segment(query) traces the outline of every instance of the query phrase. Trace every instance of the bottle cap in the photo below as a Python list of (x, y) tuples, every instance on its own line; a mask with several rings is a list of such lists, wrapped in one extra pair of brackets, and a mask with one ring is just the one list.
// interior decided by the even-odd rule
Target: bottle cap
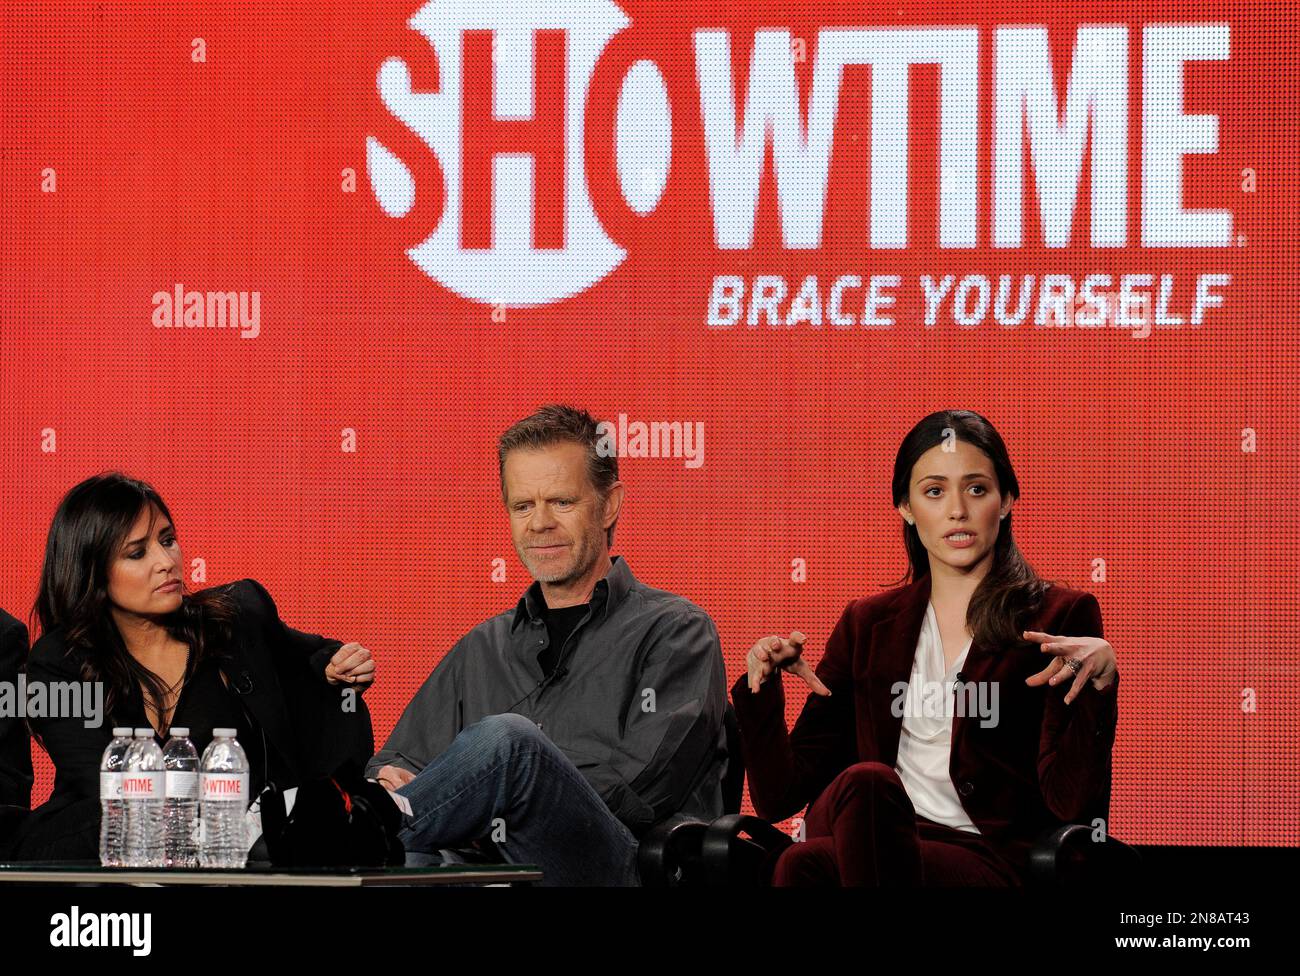
[(114, 727), (112, 731), (113, 737), (131, 737), (133, 733), (133, 729), (130, 727)]
[(139, 738), (145, 738), (152, 737), (155, 731), (150, 727), (134, 728), (134, 737)]
[(228, 737), (233, 738), (237, 735), (237, 730), (233, 728), (213, 728), (213, 738), (222, 737)]
[(170, 735), (173, 737), (188, 737), (190, 733), (189, 727), (172, 726), (169, 731)]

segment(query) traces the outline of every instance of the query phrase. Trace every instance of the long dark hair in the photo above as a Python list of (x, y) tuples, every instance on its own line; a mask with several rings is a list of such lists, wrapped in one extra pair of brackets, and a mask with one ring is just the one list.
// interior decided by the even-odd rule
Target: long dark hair
[[(129, 698), (135, 686), (161, 711), (166, 686), (158, 675), (141, 665), (129, 652), (113, 618), (107, 589), (109, 568), (140, 515), (153, 506), (150, 533), (159, 511), (175, 527), (175, 521), (158, 492), (150, 485), (115, 471), (88, 478), (70, 490), (59, 504), (49, 530), (38, 595), (33, 611), (44, 635), (59, 630), (67, 644), (85, 651), (82, 680), (106, 683), (106, 714)], [(189, 594), (182, 572), (182, 605), (163, 622), (168, 634), (192, 648), (183, 680), (188, 681), (200, 663), (210, 656), (225, 656), (232, 638), (236, 606), (220, 588)]]
[[(1021, 635), (1030, 617), (1036, 612), (1050, 583), (1039, 577), (1016, 546), (1012, 532), (1012, 513), (999, 521), (999, 532), (993, 549), (993, 565), (972, 594), (965, 619), (974, 640), (989, 647), (1026, 644)], [(909, 500), (909, 481), (916, 461), (928, 450), (954, 439), (968, 443), (982, 451), (992, 462), (1000, 496), (1019, 498), (1020, 488), (1003, 440), (989, 420), (973, 411), (947, 410), (930, 414), (915, 425), (901, 443), (895, 461), (892, 484), (894, 508)], [(914, 524), (903, 522), (903, 536), (910, 569), (901, 582), (915, 581), (930, 573), (929, 555)]]

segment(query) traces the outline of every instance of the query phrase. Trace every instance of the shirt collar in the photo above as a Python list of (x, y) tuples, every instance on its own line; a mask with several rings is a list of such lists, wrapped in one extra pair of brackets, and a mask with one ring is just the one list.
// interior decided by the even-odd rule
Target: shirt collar
[[(594, 587), (591, 601), (593, 605), (593, 617), (598, 616), (603, 623), (608, 617), (609, 613), (623, 601), (636, 581), (625, 559), (615, 554), (609, 571)], [(546, 606), (539, 581), (534, 581), (520, 598), (516, 606), (516, 613), (511, 625), (512, 631), (524, 621), (544, 619)]]

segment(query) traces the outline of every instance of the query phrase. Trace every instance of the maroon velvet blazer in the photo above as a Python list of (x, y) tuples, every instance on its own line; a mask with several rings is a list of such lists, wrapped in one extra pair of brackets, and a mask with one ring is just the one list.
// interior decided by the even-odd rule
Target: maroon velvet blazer
[[(990, 845), (1020, 869), (1026, 865), (1029, 848), (1044, 830), (1059, 823), (1108, 818), (1112, 748), (1116, 727), (1118, 678), (1102, 693), (1088, 683), (1069, 706), (1063, 700), (1071, 682), (1030, 688), (1024, 680), (1047, 666), (1052, 658), (1038, 647), (990, 647), (974, 641), (960, 673), (962, 681), (998, 682), (998, 725), (983, 727), (978, 716), (953, 716), (949, 773), (963, 807)], [(830, 636), (815, 673), (833, 693), (829, 698), (810, 693), (793, 730), (787, 730), (782, 675), (771, 676), (756, 695), (749, 691), (745, 673), (732, 688), (752, 800), (760, 818), (783, 821), (809, 805), (838, 774), (854, 763), (875, 761), (894, 767), (903, 720), (892, 711), (897, 682), (908, 682), (930, 592), (929, 574), (915, 582), (850, 602)], [(1091, 593), (1052, 585), (1045, 593), (1040, 611), (1025, 628), (1063, 636), (1103, 636), (1099, 603)]]

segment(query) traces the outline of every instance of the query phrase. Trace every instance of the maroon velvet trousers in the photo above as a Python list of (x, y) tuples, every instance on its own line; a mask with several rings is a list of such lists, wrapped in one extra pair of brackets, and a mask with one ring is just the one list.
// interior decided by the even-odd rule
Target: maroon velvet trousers
[(809, 810), (805, 824), (806, 838), (781, 853), (771, 883), (778, 886), (1008, 886), (1022, 884), (1017, 870), (997, 853), (980, 835), (938, 824), (918, 816), (895, 769), (881, 763), (867, 762), (847, 767), (822, 793)]

